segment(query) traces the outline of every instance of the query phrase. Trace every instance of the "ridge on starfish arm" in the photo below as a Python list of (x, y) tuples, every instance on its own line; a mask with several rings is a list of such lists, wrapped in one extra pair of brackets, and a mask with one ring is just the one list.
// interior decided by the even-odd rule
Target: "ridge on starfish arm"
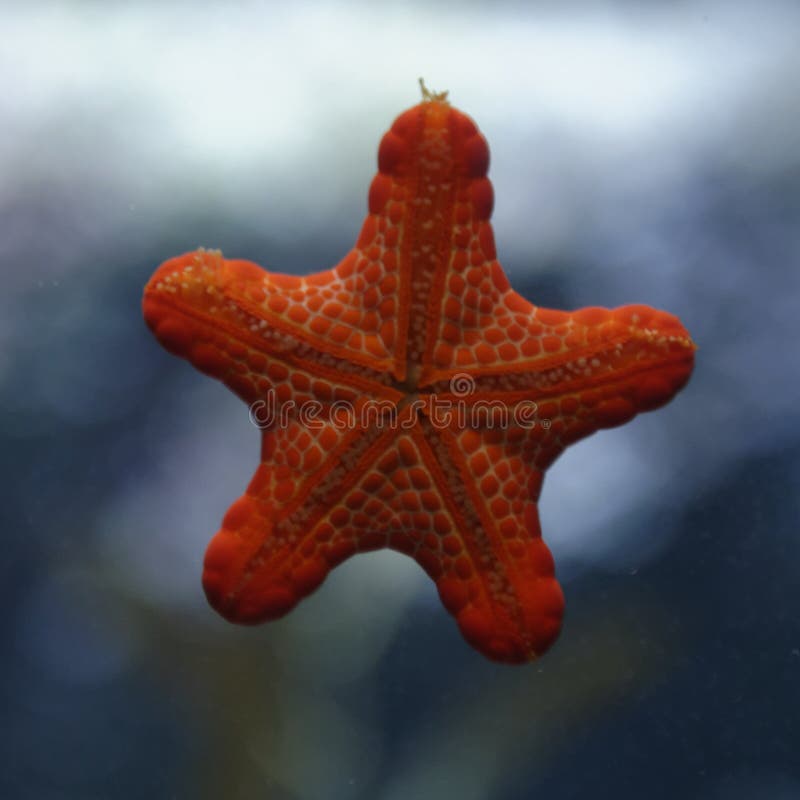
[(225, 384), (252, 407), (272, 410), (262, 426), (261, 460), (246, 493), (231, 506), (207, 550), (202, 581), (210, 604), (232, 622), (253, 623), (279, 618), (320, 585), (333, 567), (356, 553), (388, 547), (413, 557), (435, 582), (442, 601), (469, 643), (491, 659), (519, 664), (541, 655), (559, 635), (564, 603), (551, 556), (541, 537), (537, 507), (544, 471), (568, 444), (668, 402), (691, 375), (695, 346), (676, 316), (643, 305), (559, 311), (536, 307), (513, 291), (497, 259), (490, 219), (493, 203), (488, 146), (472, 120), (422, 84), (424, 101), (400, 115), (380, 142), (377, 173), (369, 189), (369, 211), (354, 248), (332, 269), (303, 277), (268, 272), (250, 261), (225, 259), (218, 251), (198, 250), (164, 262), (146, 285), (143, 302), (145, 320), (164, 347)]

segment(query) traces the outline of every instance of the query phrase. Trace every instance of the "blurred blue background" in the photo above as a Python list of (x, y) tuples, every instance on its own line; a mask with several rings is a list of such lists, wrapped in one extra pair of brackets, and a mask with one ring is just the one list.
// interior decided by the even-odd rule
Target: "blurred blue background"
[[(800, 420), (797, 332), (800, 292), (800, 49), (800, 6), (790, 2), (398, 3), (187, 3), (6, 2), (0, 8), (0, 431), (3, 521), (0, 794), (3, 798), (267, 798), (281, 800), (578, 797), (800, 798), (800, 542), (799, 538)], [(644, 302), (678, 313), (700, 346), (694, 378), (670, 406), (572, 447), (548, 473), (540, 513), (569, 603), (562, 637), (545, 659), (521, 669), (489, 663), (465, 644), (427, 579), (411, 561), (388, 551), (358, 557), (336, 570), (319, 592), (281, 622), (253, 629), (231, 627), (207, 608), (199, 581), (204, 546), (256, 467), (259, 443), (244, 406), (222, 387), (165, 353), (146, 330), (139, 311), (142, 287), (160, 261), (201, 245), (297, 274), (331, 266), (349, 249), (361, 225), (379, 138), (399, 112), (419, 101), (418, 75), (476, 120), (491, 145), (497, 251), (515, 288), (537, 304), (562, 308)]]

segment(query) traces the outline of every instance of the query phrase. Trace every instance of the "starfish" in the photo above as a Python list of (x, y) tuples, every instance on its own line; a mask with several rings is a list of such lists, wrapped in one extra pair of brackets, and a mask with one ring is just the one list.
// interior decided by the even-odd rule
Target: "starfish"
[(565, 604), (550, 552), (542, 540), (537, 508), (544, 471), (569, 444), (666, 403), (689, 380), (696, 347), (676, 316), (642, 305), (562, 311), (536, 307), (513, 291), (497, 259), (490, 218), (493, 204), (488, 145), (472, 120), (449, 104), (445, 93), (423, 92), (423, 102), (401, 114), (380, 141), (377, 172), (368, 191), (368, 213), (354, 248), (334, 268), (303, 277), (270, 272), (249, 261), (224, 259), (218, 251), (197, 250), (164, 262), (147, 283), (142, 304), (145, 320), (162, 346), (222, 382), (247, 403), (261, 431), (261, 460), (245, 493), (231, 506), (205, 554), (203, 584), (209, 603), (231, 622), (256, 623), (281, 617), (320, 585), (333, 567), (355, 554), (387, 547), (411, 556), (435, 582), (441, 599), (469, 643), (493, 660), (518, 664), (540, 656), (558, 636)]

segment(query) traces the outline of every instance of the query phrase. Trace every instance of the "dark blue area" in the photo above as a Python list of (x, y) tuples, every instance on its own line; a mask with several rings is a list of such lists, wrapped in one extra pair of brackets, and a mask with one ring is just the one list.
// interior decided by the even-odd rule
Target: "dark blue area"
[[(799, 776), (796, 745), (800, 737), (800, 617), (800, 583), (795, 579), (799, 545), (790, 531), (798, 509), (788, 476), (800, 456), (798, 445), (788, 443), (786, 451), (736, 464), (721, 479), (673, 520), (682, 530), (670, 551), (640, 574), (670, 610), (684, 646), (669, 679), (622, 701), (599, 722), (584, 729), (561, 754), (540, 783), (534, 774), (538, 792), (563, 797), (583, 797), (599, 789), (602, 797), (634, 796), (644, 785), (650, 798), (685, 797), (739, 772), (764, 770)], [(602, 591), (597, 580), (588, 580), (571, 595), (574, 603)], [(526, 783), (513, 778), (502, 796), (510, 800), (529, 796), (519, 788)], [(605, 590), (615, 591), (614, 583), (604, 582)]]

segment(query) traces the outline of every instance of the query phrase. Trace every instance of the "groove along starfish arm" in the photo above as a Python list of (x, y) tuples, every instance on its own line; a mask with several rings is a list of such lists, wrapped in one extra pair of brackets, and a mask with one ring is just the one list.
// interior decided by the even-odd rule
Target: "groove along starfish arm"
[[(400, 115), (380, 142), (377, 173), (369, 190), (369, 211), (354, 249), (333, 269), (303, 277), (267, 272), (256, 264), (201, 250), (166, 261), (153, 275), (144, 292), (143, 313), (156, 338), (168, 349), (224, 383), (253, 408), (267, 402), (274, 413), (262, 432), (262, 459), (245, 494), (232, 505), (206, 552), (203, 583), (209, 602), (231, 622), (253, 623), (280, 617), (321, 584), (332, 567), (359, 552), (388, 547), (413, 557), (435, 582), (445, 607), (455, 616), (465, 639), (490, 659), (521, 663), (541, 655), (559, 635), (564, 600), (548, 549), (542, 540), (536, 507), (544, 471), (569, 443), (668, 402), (691, 376), (695, 346), (676, 317), (646, 306), (555, 311), (533, 306), (511, 289), (496, 256), (490, 218), (493, 200), (487, 144), (472, 121), (439, 95), (427, 94), (425, 101)], [(438, 414), (446, 406), (461, 413)]]

